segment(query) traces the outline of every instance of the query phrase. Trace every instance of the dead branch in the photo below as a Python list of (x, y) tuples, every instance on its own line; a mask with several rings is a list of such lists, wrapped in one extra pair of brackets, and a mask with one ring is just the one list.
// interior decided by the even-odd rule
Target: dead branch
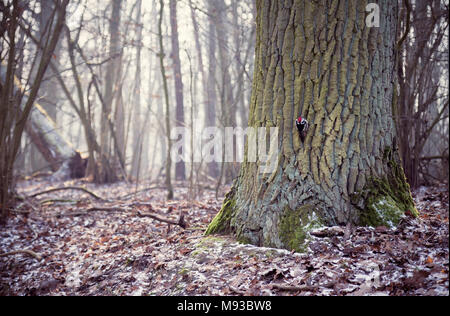
[(163, 222), (170, 224), (177, 225), (183, 228), (183, 229), (187, 228), (187, 224), (185, 220), (184, 219), (184, 215), (182, 211), (179, 216), (178, 221), (175, 221), (160, 217), (152, 214), (146, 213), (142, 213), (139, 211), (137, 211), (137, 215), (140, 217), (149, 217), (158, 221)]
[(36, 193), (30, 196), (32, 198), (40, 195), (58, 191), (65, 190), (79, 190), (84, 192), (90, 195), (96, 199), (99, 200), (105, 200), (105, 199), (100, 197), (92, 192), (82, 187), (78, 187), (68, 186), (69, 187), (65, 187), (55, 188), (51, 189)]
[(9, 252), (1, 254), (0, 253), (0, 257), (1, 257), (18, 254), (23, 253), (23, 254), (27, 254), (33, 257), (39, 261), (43, 260), (42, 259), (42, 256), (32, 251), (27, 249), (22, 249), (24, 250), (16, 250)]
[(90, 213), (97, 211), (117, 212), (125, 212), (131, 210), (127, 208), (113, 207), (99, 207), (95, 206), (82, 211), (66, 213), (60, 213), (56, 215), (57, 217), (66, 216), (78, 216), (87, 215)]

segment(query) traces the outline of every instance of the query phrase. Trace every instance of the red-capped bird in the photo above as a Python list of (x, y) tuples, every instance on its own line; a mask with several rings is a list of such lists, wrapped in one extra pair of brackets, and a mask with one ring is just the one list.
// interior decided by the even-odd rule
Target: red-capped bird
[(295, 123), (299, 133), (302, 142), (303, 144), (309, 127), (309, 125), (308, 121), (300, 116), (299, 116)]

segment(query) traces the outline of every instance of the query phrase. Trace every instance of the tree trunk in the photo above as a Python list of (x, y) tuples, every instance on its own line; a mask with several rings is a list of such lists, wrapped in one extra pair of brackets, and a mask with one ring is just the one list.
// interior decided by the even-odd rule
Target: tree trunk
[[(259, 245), (304, 251), (307, 244), (310, 229), (325, 225), (352, 225), (395, 226), (407, 210), (417, 215), (400, 162), (395, 137), (395, 130), (392, 114), (396, 76), (394, 47), (396, 42), (397, 1), (378, 1), (380, 12), (380, 27), (368, 27), (365, 22), (367, 1), (348, 0), (337, 2), (303, 0), (279, 2), (257, 1), (257, 29), (255, 67), (249, 118), (249, 127), (278, 127), (278, 147), (270, 149), (276, 153), (276, 168), (270, 173), (262, 173), (263, 162), (249, 162), (248, 142), (239, 176), (227, 196), (221, 210), (209, 226), (206, 233), (232, 233), (241, 241)], [(293, 121), (300, 115), (309, 121), (309, 130), (303, 144)]]
[[(112, 9), (109, 27), (110, 36), (109, 43), (109, 58), (112, 59), (108, 62), (105, 78), (105, 85), (104, 96), (105, 106), (102, 110), (101, 119), (101, 133), (100, 137), (101, 155), (112, 161), (112, 139), (111, 130), (109, 126), (110, 117), (112, 116), (112, 106), (114, 98), (117, 94), (118, 70), (120, 58), (119, 59), (120, 45), (119, 29), (120, 23), (120, 13), (122, 0), (112, 0)], [(100, 169), (98, 182), (113, 182), (117, 180), (117, 176), (109, 167), (101, 165)]]
[(171, 147), (172, 143), (171, 138), (170, 113), (170, 108), (168, 90), (167, 79), (165, 71), (164, 60), (164, 56), (165, 56), (163, 43), (162, 24), (164, 9), (164, 0), (160, 0), (160, 11), (159, 16), (158, 27), (159, 49), (160, 47), (159, 55), (161, 75), (163, 83), (164, 96), (165, 102), (165, 118), (166, 130), (167, 150), (167, 154), (165, 162), (165, 173), (166, 171), (165, 180), (166, 188), (168, 192), (167, 195), (167, 199), (173, 199), (173, 189), (171, 181), (171, 167), (172, 163), (171, 154)]
[[(52, 69), (47, 69), (46, 74), (41, 84), (38, 94), (38, 99), (40, 104), (50, 118), (56, 123), (58, 96), (58, 89), (54, 89), (56, 82), (55, 75)], [(55, 2), (44, 0), (39, 0), (41, 10), (37, 16), (38, 26), (36, 38), (42, 38), (49, 31), (48, 29), (52, 20), (52, 13), (55, 8)], [(33, 171), (42, 170), (46, 169), (48, 166), (48, 158), (41, 155), (43, 149), (36, 148), (35, 141), (29, 150), (30, 160), (30, 164)], [(61, 46), (61, 39), (54, 50), (53, 63), (58, 64), (59, 58), (59, 53)], [(38, 55), (42, 54), (42, 50), (38, 49)]]
[[(172, 51), (171, 55), (173, 63), (174, 79), (175, 88), (176, 108), (176, 126), (184, 127), (184, 114), (183, 91), (183, 86), (181, 70), (181, 66), (179, 52), (178, 28), (177, 23), (177, 11), (176, 7), (177, 3), (177, 0), (170, 0), (170, 15), (171, 33)], [(184, 160), (182, 160), (175, 163), (175, 176), (177, 180), (186, 180), (185, 171), (185, 165)], [(180, 149), (182, 150), (186, 150), (186, 144)], [(180, 151), (179, 154), (183, 154)]]
[[(208, 14), (210, 16), (208, 24), (208, 61), (209, 65), (208, 69), (207, 94), (207, 102), (205, 102), (205, 127), (211, 127), (216, 126), (216, 111), (217, 103), (216, 80), (216, 68), (217, 70), (216, 51), (217, 39), (216, 37), (215, 26), (213, 18), (216, 13), (215, 7), (213, 1), (207, 1)], [(207, 163), (208, 173), (211, 177), (216, 178), (219, 176), (219, 172), (218, 165), (216, 161), (211, 162)]]
[(139, 178), (139, 170), (138, 166), (141, 159), (143, 139), (141, 128), (141, 59), (142, 35), (143, 25), (141, 25), (142, 4), (142, 0), (138, 0), (137, 5), (136, 22), (138, 30), (137, 31), (136, 63), (135, 82), (135, 88), (133, 106), (133, 113), (134, 117), (133, 124), (133, 137), (132, 144), (133, 152), (130, 175), (132, 178), (137, 179)]

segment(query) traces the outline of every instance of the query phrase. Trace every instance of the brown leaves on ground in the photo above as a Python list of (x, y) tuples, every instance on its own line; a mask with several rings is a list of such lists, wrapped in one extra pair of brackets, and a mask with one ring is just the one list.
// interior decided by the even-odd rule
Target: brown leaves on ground
[[(397, 229), (360, 227), (332, 227), (313, 232), (308, 252), (302, 254), (276, 249), (239, 244), (229, 236), (203, 237), (203, 231), (221, 207), (221, 201), (215, 201), (215, 192), (206, 190), (198, 200), (189, 200), (189, 191), (180, 184), (174, 194), (180, 200), (165, 202), (165, 190), (158, 188), (146, 190), (144, 183), (134, 196), (135, 186), (122, 183), (100, 186), (78, 182), (63, 185), (84, 186), (108, 201), (99, 202), (81, 191), (59, 191), (23, 202), (11, 216), (6, 227), (0, 228), (0, 254), (20, 249), (28, 249), (41, 255), (43, 259), (39, 261), (32, 257), (22, 254), (0, 257), (0, 294), (5, 295), (449, 295), (448, 266), (448, 192), (446, 187), (421, 188), (413, 194), (420, 213), (419, 220), (406, 216)], [(30, 195), (48, 188), (50, 184), (42, 180), (22, 182), (18, 191), (23, 195)], [(176, 222), (181, 212), (189, 225), (187, 229), (151, 218), (136, 216), (139, 212)]]

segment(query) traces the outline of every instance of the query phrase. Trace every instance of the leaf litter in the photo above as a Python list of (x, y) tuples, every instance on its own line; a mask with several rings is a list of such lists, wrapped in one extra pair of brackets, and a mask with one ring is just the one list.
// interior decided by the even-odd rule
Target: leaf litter
[[(436, 295), (449, 296), (449, 255), (448, 188), (443, 186), (421, 187), (412, 193), (420, 215), (417, 219), (406, 216), (396, 229), (384, 227), (329, 227), (311, 232), (311, 242), (306, 253), (296, 253), (285, 250), (241, 244), (229, 236), (203, 236), (203, 232), (220, 208), (222, 200), (216, 200), (214, 190), (204, 190), (198, 200), (192, 200), (188, 188), (179, 183), (175, 192), (179, 200), (166, 202), (164, 188), (151, 188), (151, 184), (140, 184), (145, 189), (136, 190), (135, 185), (120, 183), (99, 186), (78, 180), (52, 184), (43, 179), (20, 182), (18, 192), (24, 196), (29, 196), (51, 186), (81, 186), (104, 198), (100, 202), (82, 191), (65, 190), (57, 191), (19, 203), (5, 226), (0, 228), (0, 254), (26, 249), (42, 256), (41, 261), (24, 253), (0, 257), (0, 295), (300, 295)], [(182, 213), (187, 224), (186, 228), (138, 215), (147, 213), (176, 223)]]

